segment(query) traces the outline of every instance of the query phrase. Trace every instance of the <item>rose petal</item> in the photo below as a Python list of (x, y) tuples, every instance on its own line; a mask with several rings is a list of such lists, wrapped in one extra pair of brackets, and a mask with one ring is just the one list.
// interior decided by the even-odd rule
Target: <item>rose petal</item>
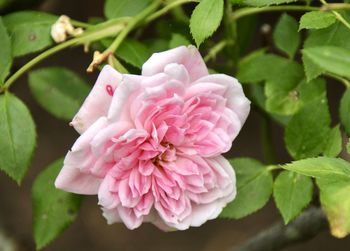
[(200, 54), (197, 49), (193, 46), (181, 46), (164, 52), (154, 53), (144, 64), (142, 68), (142, 76), (151, 76), (157, 73), (163, 72), (165, 68), (168, 64), (175, 63), (184, 65), (188, 72), (189, 73), (190, 81), (194, 81), (201, 77), (208, 75), (208, 71), (206, 66)]

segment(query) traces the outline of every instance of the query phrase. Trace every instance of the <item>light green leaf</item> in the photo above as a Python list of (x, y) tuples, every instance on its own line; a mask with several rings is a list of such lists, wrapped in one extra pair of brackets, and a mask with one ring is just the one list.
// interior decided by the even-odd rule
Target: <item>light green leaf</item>
[(301, 159), (316, 156), (323, 152), (327, 137), (330, 131), (330, 116), (327, 105), (326, 98), (321, 100), (315, 100), (302, 108), (292, 117), (287, 126), (285, 132), (285, 143), (288, 151), (294, 159)]
[(324, 148), (323, 154), (326, 156), (331, 157), (335, 157), (339, 155), (342, 149), (342, 138), (340, 129), (338, 125), (331, 130), (326, 141), (325, 150)]
[(173, 33), (169, 42), (169, 48), (175, 48), (179, 46), (185, 45), (186, 46), (191, 44), (188, 39), (184, 36), (180, 34), (174, 33)]
[(77, 75), (73, 72), (64, 68), (56, 67), (49, 67), (33, 71), (29, 75), (29, 85), (34, 97), (43, 108), (58, 118), (70, 121), (79, 109), (90, 89), (88, 85)]
[(253, 159), (245, 158), (238, 158), (230, 161), (236, 173), (237, 187), (237, 195), (235, 199), (230, 203), (226, 206), (221, 214), (221, 217), (226, 218), (232, 218), (237, 219), (242, 218), (256, 211), (264, 206), (268, 201), (271, 195), (272, 191), (273, 181), (271, 173), (259, 162)]
[(296, 20), (292, 17), (286, 14), (283, 14), (280, 18), (277, 24), (273, 34), (274, 41), (277, 48), (284, 52), (291, 58), (293, 58), (300, 44), (300, 36), (298, 32), (298, 24)]
[(2, 85), (5, 79), (8, 75), (9, 74), (12, 63), (12, 59), (11, 44), (10, 38), (4, 25), (3, 22), (2, 18), (0, 16), (0, 46), (1, 50), (0, 65), (0, 85)]
[(295, 173), (296, 172), (282, 171), (278, 176), (275, 181), (274, 186), (274, 198), (277, 206), (284, 220), (285, 224), (287, 224), (297, 216), (301, 213), (301, 212), (310, 202), (312, 198), (313, 188), (313, 184), (311, 178)]
[(191, 33), (198, 47), (203, 41), (209, 37), (216, 31), (220, 24), (223, 16), (224, 4), (224, 0), (201, 0), (194, 10), (191, 16), (190, 23), (190, 27)]
[[(344, 48), (350, 50), (350, 42), (349, 44), (350, 36), (350, 30), (341, 23), (337, 21), (336, 23), (327, 28), (323, 29), (315, 30), (309, 35), (304, 44), (304, 49), (313, 47), (330, 45), (331, 46), (336, 46)], [(305, 71), (308, 81), (322, 74), (325, 70), (320, 67), (316, 65), (309, 59), (303, 55), (303, 60)], [(348, 17), (346, 13), (341, 14), (349, 21)]]
[(232, 3), (236, 3), (259, 7), (271, 5), (277, 5), (287, 3), (295, 2), (298, 0), (231, 0)]
[(327, 216), (329, 222), (332, 235), (338, 238), (342, 238), (350, 233), (350, 196), (349, 198), (350, 190), (350, 179), (344, 180), (331, 180), (317, 179), (317, 184), (320, 189), (320, 197), (321, 205), (323, 209)]
[(134, 16), (138, 14), (148, 6), (152, 1), (153, 0), (131, 0), (133, 1), (127, 0), (107, 0), (105, 1), (104, 10), (104, 15), (109, 19), (111, 19), (121, 17), (130, 17)]
[(312, 158), (304, 159), (292, 162), (292, 163), (281, 166), (284, 169), (296, 172), (300, 174), (317, 178), (331, 180), (343, 180), (350, 179), (350, 163), (344, 160), (339, 158), (321, 157)]
[(350, 78), (350, 50), (344, 48), (332, 46), (321, 46), (317, 47), (308, 48), (303, 50), (303, 54), (319, 67), (328, 72), (338, 75)]
[(336, 22), (336, 18), (334, 14), (330, 12), (320, 11), (312, 11), (306, 13), (301, 17), (300, 21), (299, 30), (304, 29), (321, 29), (326, 28), (335, 23)]
[(319, 76), (325, 72), (322, 68), (313, 63), (313, 61), (304, 55), (302, 55), (302, 59), (304, 67), (304, 71), (305, 71), (306, 78), (308, 82), (311, 81)]
[(345, 93), (344, 93), (340, 103), (340, 111), (339, 109), (340, 115), (340, 119), (341, 123), (345, 130), (348, 136), (349, 134), (350, 136), (350, 89), (347, 89)]
[(36, 144), (36, 136), (35, 125), (28, 109), (23, 102), (10, 93), (6, 93), (0, 96), (0, 170), (2, 170), (6, 173), (19, 184), (24, 177), (29, 167)]
[(15, 57), (24, 55), (40, 51), (48, 47), (53, 44), (53, 41), (50, 34), (51, 30), (51, 27), (58, 18), (57, 16), (51, 15), (46, 13), (34, 11), (22, 11), (9, 14), (4, 17), (4, 23), (7, 28), (11, 38), (12, 42), (12, 53)]
[(46, 168), (36, 179), (33, 185), (32, 192), (33, 218), (33, 227), (34, 237), (36, 244), (38, 250), (44, 247), (50, 242), (59, 236), (68, 226), (72, 224), (76, 217), (80, 208), (81, 200), (80, 196), (62, 191), (55, 188), (54, 182), (63, 164), (63, 159), (59, 159)]

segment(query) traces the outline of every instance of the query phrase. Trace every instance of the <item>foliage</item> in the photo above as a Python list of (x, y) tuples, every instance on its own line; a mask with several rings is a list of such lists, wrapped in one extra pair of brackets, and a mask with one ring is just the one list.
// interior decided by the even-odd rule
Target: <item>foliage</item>
[[(140, 72), (142, 65), (153, 53), (182, 45), (197, 44), (213, 72), (221, 72), (236, 76), (253, 103), (253, 109), (262, 116), (267, 123), (256, 124), (264, 133), (261, 147), (264, 152), (272, 151), (269, 125), (275, 121), (284, 131), (284, 147), (290, 156), (289, 163), (279, 163), (268, 154), (266, 163), (250, 158), (234, 158), (229, 161), (236, 172), (238, 195), (223, 211), (221, 217), (235, 219), (246, 217), (263, 207), (273, 194), (274, 201), (286, 225), (299, 215), (309, 204), (318, 199), (312, 194), (319, 192), (320, 203), (328, 217), (332, 234), (337, 237), (343, 237), (350, 233), (350, 202), (348, 196), (350, 189), (350, 143), (343, 145), (343, 136), (350, 137), (350, 17), (344, 10), (350, 9), (350, 1), (339, 1), (329, 4), (323, 1), (281, 0), (167, 0), (163, 1), (157, 0), (105, 0), (104, 18), (95, 19), (88, 23), (71, 20), (71, 24), (85, 31), (77, 36), (70, 32), (68, 40), (56, 45), (50, 35), (52, 25), (59, 19), (57, 15), (36, 11), (24, 11), (8, 13), (0, 18), (0, 169), (18, 183), (22, 181), (29, 167), (36, 145), (36, 134), (35, 123), (26, 105), (12, 93), (12, 85), (35, 65), (48, 57), (65, 49), (80, 45), (88, 47), (104, 60), (94, 60), (89, 70), (97, 68), (103, 63), (108, 63), (121, 72)], [(52, 164), (37, 177), (32, 189), (34, 226), (34, 238), (39, 249), (48, 244), (73, 222), (78, 212), (81, 198), (55, 189), (52, 183), (62, 164), (61, 159)], [(58, 119), (71, 120), (89, 91), (89, 87), (81, 76), (63, 67), (46, 67), (30, 71), (28, 80), (31, 93), (40, 106)], [(338, 107), (328, 107), (334, 103), (328, 102), (327, 91), (331, 88), (339, 88), (343, 93)], [(270, 11), (276, 13), (276, 21), (262, 27), (259, 15)], [(13, 66), (13, 59), (29, 55), (33, 58), (17, 70)], [(9, 1), (0, 1), (0, 8), (7, 5)], [(256, 32), (256, 27), (261, 28), (262, 34)], [(335, 115), (329, 111), (339, 111)]]

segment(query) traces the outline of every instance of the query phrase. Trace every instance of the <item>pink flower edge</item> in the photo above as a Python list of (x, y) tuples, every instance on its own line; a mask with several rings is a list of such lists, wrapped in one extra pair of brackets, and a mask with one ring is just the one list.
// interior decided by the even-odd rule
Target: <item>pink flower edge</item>
[(135, 229), (145, 222), (150, 222), (164, 230), (184, 230), (192, 226), (197, 227), (209, 220), (216, 218), (225, 206), (235, 198), (236, 192), (235, 173), (229, 162), (220, 154), (227, 152), (241, 129), (250, 111), (250, 104), (237, 80), (224, 74), (209, 75), (204, 62), (197, 49), (193, 46), (181, 47), (154, 54), (144, 63), (141, 76), (117, 73), (110, 65), (104, 67), (93, 89), (71, 123), (81, 135), (66, 156), (63, 167), (55, 182), (56, 187), (72, 193), (98, 195), (99, 204), (108, 223), (122, 222), (130, 229)]

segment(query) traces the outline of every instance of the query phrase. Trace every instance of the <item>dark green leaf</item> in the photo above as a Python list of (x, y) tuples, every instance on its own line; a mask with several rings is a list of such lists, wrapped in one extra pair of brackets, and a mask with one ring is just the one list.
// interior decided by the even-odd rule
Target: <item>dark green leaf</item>
[(23, 102), (10, 93), (6, 93), (0, 96), (0, 168), (19, 184), (24, 177), (30, 164), (36, 143), (36, 136), (35, 125), (28, 109)]
[(293, 58), (300, 44), (300, 36), (298, 32), (298, 24), (296, 20), (292, 17), (286, 14), (283, 14), (279, 20), (274, 31), (273, 36), (276, 47), (287, 54), (290, 58)]
[(149, 5), (152, 1), (153, 0), (131, 0), (133, 1), (127, 0), (107, 0), (105, 1), (104, 10), (104, 15), (109, 19), (111, 19), (121, 17), (130, 17), (134, 16), (138, 14)]
[(35, 98), (42, 107), (56, 117), (67, 120), (71, 120), (82, 104), (90, 89), (88, 85), (77, 75), (73, 72), (64, 68), (54, 67), (50, 67), (37, 70), (30, 73), (29, 78), (29, 82), (30, 88)]
[(81, 202), (81, 197), (77, 195), (61, 191), (55, 188), (54, 182), (63, 164), (63, 159), (59, 159), (53, 163), (38, 176), (33, 184), (32, 193), (33, 217), (33, 228), (34, 236), (37, 248), (40, 249), (59, 236), (75, 219), (79, 210)]
[(148, 49), (145, 45), (135, 40), (127, 39), (121, 45), (118, 49), (116, 53), (117, 56), (126, 62), (140, 69), (145, 61), (149, 58), (151, 54)]
[(326, 142), (325, 148), (323, 152), (324, 155), (330, 157), (335, 157), (339, 155), (342, 149), (342, 138), (340, 129), (338, 125), (331, 130), (328, 136), (328, 138)]
[(4, 25), (3, 22), (2, 18), (0, 16), (0, 46), (1, 50), (0, 65), (0, 85), (2, 85), (4, 81), (8, 74), (9, 74), (12, 63), (11, 48), (11, 43), (10, 38)]
[(302, 108), (292, 117), (285, 130), (285, 141), (287, 149), (291, 156), (295, 159), (301, 159), (316, 156), (323, 152), (327, 137), (330, 131), (330, 116), (326, 99), (315, 100)]
[(31, 11), (23, 11), (19, 12), (12, 13), (4, 17), (4, 22), (9, 32), (12, 42), (12, 52), (13, 56), (22, 56), (31, 53), (37, 52), (46, 48), (53, 44), (50, 32), (51, 32), (51, 27), (57, 19), (56, 16), (41, 12)]
[(256, 211), (264, 206), (268, 201), (271, 195), (272, 191), (273, 181), (271, 173), (259, 162), (253, 159), (245, 158), (237, 158), (230, 161), (236, 173), (237, 187), (237, 195), (235, 199), (225, 207), (220, 217), (229, 218), (233, 218), (235, 219), (242, 218)]
[(190, 29), (193, 37), (198, 47), (204, 40), (212, 35), (216, 31), (220, 24), (223, 16), (224, 4), (224, 0), (201, 0), (194, 10), (191, 16), (190, 23)]
[(336, 18), (334, 14), (330, 12), (320, 11), (312, 11), (306, 13), (301, 17), (300, 21), (299, 30), (304, 29), (320, 29), (329, 27), (331, 25), (336, 22)]
[(294, 172), (284, 171), (279, 174), (275, 181), (274, 186), (274, 198), (277, 206), (284, 220), (285, 224), (287, 224), (297, 216), (301, 213), (301, 212), (310, 202), (312, 198), (313, 188), (313, 184), (311, 178), (296, 173)]
[(305, 81), (302, 67), (298, 64), (290, 60), (288, 70), (285, 71), (284, 78), (279, 80), (271, 80), (266, 82), (265, 89), (265, 93), (267, 98), (266, 105), (266, 110), (271, 113), (283, 115), (291, 115), (298, 111), (300, 108), (317, 99), (325, 98), (326, 94), (325, 81), (321, 79), (318, 79), (311, 81), (308, 83)]
[(312, 158), (295, 161), (289, 164), (283, 165), (282, 168), (299, 173), (303, 175), (309, 176), (322, 179), (333, 180), (343, 180), (350, 179), (350, 163), (344, 160), (339, 158), (321, 157), (315, 157), (317, 158)]
[(350, 135), (350, 89), (347, 89), (343, 96), (341, 100), (340, 107), (340, 119), (341, 123), (345, 129), (347, 135)]
[[(290, 69), (291, 67), (296, 68), (300, 68), (296, 63), (285, 58), (270, 54), (265, 55), (262, 50), (257, 52), (251, 55), (240, 62), (238, 69), (237, 77), (241, 83), (257, 83), (263, 81), (272, 81), (278, 83), (282, 82), (285, 78), (285, 74), (290, 74), (294, 79), (295, 72), (299, 70)], [(297, 77), (299, 78), (299, 73)]]

